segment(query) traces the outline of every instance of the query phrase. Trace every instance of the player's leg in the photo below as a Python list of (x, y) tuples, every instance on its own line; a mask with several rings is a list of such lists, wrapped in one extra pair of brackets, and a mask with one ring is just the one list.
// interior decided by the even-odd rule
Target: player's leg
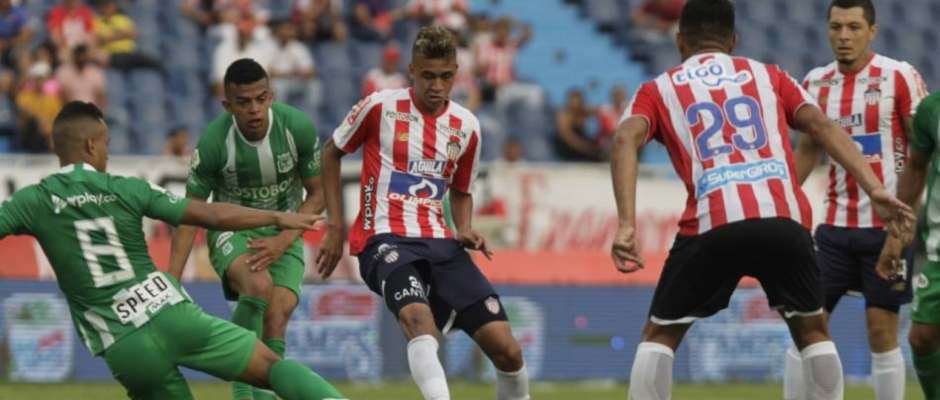
[(913, 280), (914, 294), (911, 317), (913, 322), (908, 338), (911, 346), (915, 370), (922, 389), (927, 400), (940, 400), (940, 263), (927, 260), (920, 274)]
[[(861, 290), (862, 284), (860, 269), (856, 260), (856, 256), (852, 252), (848, 230), (828, 225), (820, 225), (815, 232), (816, 252), (816, 260), (819, 270), (821, 284), (823, 288), (824, 308), (827, 314), (832, 312), (843, 295), (849, 290)], [(783, 384), (784, 400), (805, 400), (805, 395), (803, 378), (802, 359), (799, 349), (795, 345), (787, 350), (785, 359), (784, 380)]]
[(282, 360), (261, 342), (254, 333), (225, 320), (206, 314), (197, 306), (191, 303), (184, 303), (173, 307), (167, 318), (157, 325), (158, 333), (164, 339), (167, 354), (173, 355), (176, 364), (208, 373), (224, 380), (237, 380), (264, 388), (271, 388), (284, 399), (339, 399), (344, 398), (330, 384), (304, 366), (293, 361)]
[[(276, 354), (283, 357), (286, 351), (285, 336), (289, 319), (298, 303), (304, 273), (303, 250), (301, 241), (297, 240), (279, 260), (268, 268), (273, 284), (271, 298), (263, 319), (263, 336), (262, 341)], [(264, 400), (273, 399), (273, 395), (270, 391), (255, 389), (254, 394), (254, 400)]]
[(713, 237), (727, 229), (736, 230), (733, 223), (698, 236), (677, 236), (665, 264), (656, 288), (650, 309), (649, 318), (644, 328), (641, 342), (638, 346), (630, 374), (629, 399), (634, 400), (662, 400), (671, 398), (672, 372), (676, 350), (689, 327), (695, 319), (707, 317), (727, 307), (734, 289), (742, 276), (733, 259), (723, 253), (727, 244), (722, 245), (720, 240), (712, 241)]
[(808, 400), (819, 400), (842, 399), (844, 389), (841, 362), (828, 332), (826, 315), (824, 309), (823, 289), (820, 281), (812, 239), (808, 231), (796, 222), (788, 219), (764, 220), (755, 232), (741, 232), (771, 245), (760, 247), (758, 256), (748, 261), (752, 265), (748, 273), (758, 279), (768, 298), (769, 306), (781, 310), (802, 359), (803, 386)]
[(137, 400), (181, 399), (185, 400), (193, 398), (188, 385), (184, 378), (168, 355), (160, 340), (153, 334), (154, 326), (158, 318), (164, 318), (158, 314), (151, 323), (143, 326), (136, 331), (124, 337), (119, 341), (110, 346), (104, 353), (104, 359), (116, 380), (125, 387), (129, 398)]
[[(247, 261), (251, 255), (248, 243), (254, 236), (254, 231), (240, 231), (238, 232), (211, 232), (207, 240), (214, 245), (210, 248), (210, 258), (213, 266), (223, 282), (223, 292), (227, 300), (237, 300), (231, 319), (233, 323), (255, 333), (258, 338), (262, 337), (263, 327), (262, 322), (270, 301), (273, 285), (270, 273), (258, 273), (251, 271)], [(237, 382), (232, 385), (232, 396), (234, 400), (253, 399), (251, 387), (242, 383)]]
[(493, 363), (497, 371), (497, 400), (529, 400), (529, 388), (528, 375), (521, 347), (512, 334), (510, 324), (497, 297), (490, 297), (485, 300), (461, 312), (458, 318), (462, 320), (459, 325), (469, 334)]

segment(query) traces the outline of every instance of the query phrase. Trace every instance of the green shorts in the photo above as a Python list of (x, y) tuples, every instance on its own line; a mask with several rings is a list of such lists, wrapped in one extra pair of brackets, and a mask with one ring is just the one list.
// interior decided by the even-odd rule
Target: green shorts
[(188, 301), (164, 308), (147, 323), (132, 333), (123, 337), (106, 349), (103, 356), (113, 375), (127, 390), (131, 399), (193, 399), (186, 381), (177, 367), (182, 366), (205, 372), (225, 380), (235, 380), (247, 367), (257, 339), (255, 334), (230, 322), (207, 314), (198, 306)]
[(911, 316), (913, 321), (918, 323), (936, 325), (940, 324), (940, 263), (927, 261), (918, 275), (913, 278), (913, 283), (914, 296), (912, 304), (912, 311)]
[[(239, 256), (252, 253), (248, 246), (250, 241), (255, 239), (275, 236), (281, 232), (273, 228), (260, 228), (256, 229), (231, 232), (209, 231), (207, 237), (210, 259), (214, 269), (223, 282), (223, 289), (224, 295), (227, 300), (233, 301), (238, 299), (238, 292), (230, 286), (225, 276), (226, 271)], [(268, 268), (275, 286), (281, 286), (289, 289), (295, 293), (299, 298), (305, 270), (302, 239), (298, 238), (278, 260)]]

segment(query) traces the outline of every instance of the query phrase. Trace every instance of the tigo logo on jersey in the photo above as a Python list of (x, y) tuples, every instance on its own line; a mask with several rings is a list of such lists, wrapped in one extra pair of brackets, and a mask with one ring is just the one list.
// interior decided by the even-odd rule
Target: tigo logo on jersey
[(402, 201), (435, 208), (442, 208), (442, 200), (447, 188), (446, 183), (441, 179), (431, 178), (411, 175), (393, 171), (390, 179), (389, 188), (389, 199)]
[(418, 160), (408, 162), (408, 173), (414, 175), (442, 175), (446, 165), (446, 161), (434, 160)]
[(764, 161), (746, 164), (739, 164), (724, 166), (707, 171), (703, 175), (698, 181), (696, 187), (696, 193), (699, 198), (713, 191), (729, 184), (752, 183), (774, 178), (784, 179), (785, 180), (789, 179), (787, 165), (781, 161), (773, 160), (771, 161)]
[(880, 162), (882, 159), (882, 146), (880, 134), (876, 133), (871, 134), (855, 135), (852, 138), (868, 162)]
[(710, 88), (719, 88), (729, 84), (734, 85), (744, 85), (752, 80), (752, 74), (748, 71), (740, 71), (736, 73), (726, 70), (725, 66), (716, 61), (711, 61), (706, 64), (694, 67), (684, 67), (673, 75), (673, 82), (677, 85), (683, 85), (692, 83), (698, 81)]

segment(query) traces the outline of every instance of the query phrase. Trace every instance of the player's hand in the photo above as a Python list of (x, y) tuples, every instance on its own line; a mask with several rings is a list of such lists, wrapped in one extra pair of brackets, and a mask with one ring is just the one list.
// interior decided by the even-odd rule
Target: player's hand
[(889, 234), (901, 239), (902, 243), (908, 243), (912, 239), (914, 230), (915, 216), (913, 210), (906, 204), (902, 202), (888, 192), (884, 187), (873, 191), (870, 196), (875, 211), (885, 224), (889, 232)]
[(631, 225), (621, 225), (617, 232), (612, 245), (611, 254), (616, 268), (623, 273), (631, 273), (644, 268), (644, 261), (640, 255), (635, 235), (635, 228)]
[(292, 230), (296, 229), (312, 231), (317, 230), (316, 223), (325, 218), (321, 215), (304, 214), (289, 212), (279, 212), (276, 217), (276, 225), (280, 228), (286, 230)]
[(893, 280), (899, 275), (905, 272), (902, 267), (905, 264), (902, 255), (904, 244), (900, 238), (888, 235), (876, 265), (876, 272), (879, 277), (885, 280)]
[(463, 244), (465, 248), (482, 252), (485, 257), (489, 260), (492, 260), (493, 252), (488, 249), (485, 238), (474, 230), (469, 229), (467, 230), (459, 231), (456, 239)]
[(341, 227), (334, 225), (328, 225), (327, 231), (323, 239), (318, 253), (316, 259), (317, 270), (323, 279), (329, 278), (334, 271), (343, 255), (343, 239), (344, 233)]
[(268, 268), (282, 256), (290, 246), (292, 242), (278, 236), (270, 237), (251, 240), (247, 245), (255, 252), (248, 258), (247, 262), (251, 271), (256, 272), (261, 271)]

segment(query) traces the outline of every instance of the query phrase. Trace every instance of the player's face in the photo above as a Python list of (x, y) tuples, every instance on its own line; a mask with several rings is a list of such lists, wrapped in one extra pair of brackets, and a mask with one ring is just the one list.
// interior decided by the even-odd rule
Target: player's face
[(861, 7), (845, 8), (833, 7), (830, 14), (828, 31), (832, 49), (838, 62), (842, 64), (852, 64), (859, 60), (868, 53), (870, 44), (873, 40), (877, 31), (877, 26), (869, 24), (865, 18), (864, 11)]
[(263, 79), (256, 82), (244, 85), (230, 84), (225, 86), (225, 98), (223, 102), (225, 109), (234, 115), (239, 129), (249, 140), (260, 140), (266, 133), (269, 125), (268, 112), (273, 101), (273, 93), (270, 88), (268, 79)]
[(448, 101), (458, 67), (456, 57), (427, 59), (419, 55), (415, 55), (412, 62), (409, 66), (409, 71), (414, 83), (414, 91), (416, 99), (426, 111), (436, 112)]

